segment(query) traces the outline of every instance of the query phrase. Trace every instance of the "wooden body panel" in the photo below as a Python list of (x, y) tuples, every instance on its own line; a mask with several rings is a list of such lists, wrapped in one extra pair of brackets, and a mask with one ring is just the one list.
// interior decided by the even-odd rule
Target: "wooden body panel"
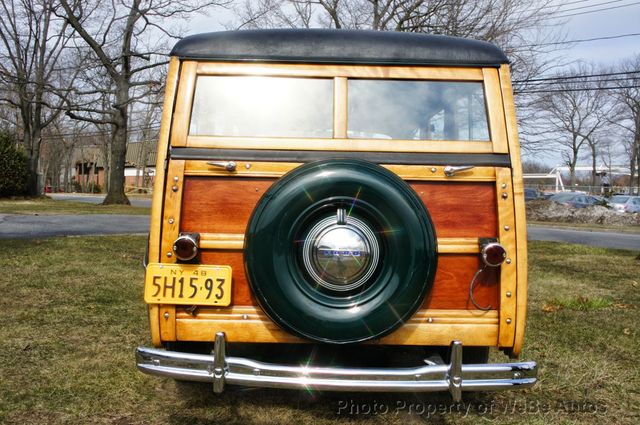
[[(180, 230), (184, 232), (215, 233), (244, 233), (251, 214), (260, 198), (275, 180), (273, 179), (235, 177), (231, 178), (219, 177), (201, 177), (189, 176), (185, 178)], [(430, 213), (438, 237), (497, 237), (497, 221), (495, 199), (496, 195), (494, 183), (458, 182), (453, 183), (435, 182), (410, 182), (410, 184), (425, 204)]]
[[(466, 346), (492, 346), (497, 344), (498, 322), (498, 315), (496, 311), (481, 311), (424, 309), (417, 312), (404, 326), (382, 339), (367, 342), (371, 344), (409, 345), (438, 345), (449, 346), (452, 334)], [(191, 341), (211, 341), (211, 335), (219, 330), (225, 332), (228, 342), (294, 343), (308, 343), (309, 341), (292, 335), (282, 330), (265, 315), (259, 308), (248, 306), (242, 306), (219, 309), (201, 309), (195, 317), (184, 310), (178, 310), (176, 322), (176, 335), (178, 340)]]
[(499, 69), (502, 96), (504, 104), (505, 121), (508, 138), (511, 163), (511, 177), (513, 184), (513, 194), (515, 229), (515, 246), (518, 253), (516, 265), (516, 303), (514, 315), (515, 324), (513, 345), (510, 354), (515, 357), (519, 356), (523, 345), (527, 308), (528, 281), (527, 256), (527, 236), (523, 178), (518, 134), (514, 102), (509, 67), (504, 65)]
[[(459, 254), (445, 254), (439, 256), (437, 270), (433, 286), (421, 307), (427, 309), (474, 309), (468, 297), (468, 289), (472, 278), (479, 265), (479, 255)], [(235, 250), (208, 250), (201, 253), (200, 260), (203, 264), (222, 265), (228, 265), (232, 267), (232, 282), (233, 288), (232, 305), (241, 306), (258, 305), (250, 291), (249, 285), (244, 271), (243, 252)], [(493, 270), (481, 276), (474, 291), (474, 298), (482, 307), (491, 305), (494, 309), (499, 307), (499, 277), (497, 271)]]

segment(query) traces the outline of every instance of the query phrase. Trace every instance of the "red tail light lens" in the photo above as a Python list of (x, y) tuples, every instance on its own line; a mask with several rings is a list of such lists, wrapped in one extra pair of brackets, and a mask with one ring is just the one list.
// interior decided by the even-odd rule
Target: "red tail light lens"
[(492, 242), (482, 247), (481, 253), (483, 262), (488, 266), (493, 267), (497, 267), (501, 265), (505, 260), (507, 255), (506, 250), (500, 244), (496, 242)]
[(176, 258), (182, 261), (189, 261), (196, 257), (198, 252), (199, 234), (192, 234), (182, 234), (174, 241), (173, 248)]

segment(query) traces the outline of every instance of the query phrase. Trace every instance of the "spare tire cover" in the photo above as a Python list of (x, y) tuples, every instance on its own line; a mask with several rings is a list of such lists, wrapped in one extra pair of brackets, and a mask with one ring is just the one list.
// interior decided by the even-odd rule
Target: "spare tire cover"
[(416, 193), (400, 178), (384, 168), (369, 162), (350, 159), (338, 159), (310, 163), (296, 168), (277, 181), (261, 198), (251, 216), (245, 237), (244, 263), (250, 287), (260, 306), (273, 321), (293, 334), (316, 341), (332, 343), (352, 343), (378, 338), (398, 328), (419, 308), (432, 285), (437, 264), (435, 232), (428, 211)]

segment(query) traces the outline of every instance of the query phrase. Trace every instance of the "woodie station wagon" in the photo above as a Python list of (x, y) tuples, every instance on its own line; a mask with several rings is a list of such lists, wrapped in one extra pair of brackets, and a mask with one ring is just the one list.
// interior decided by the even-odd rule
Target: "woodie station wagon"
[[(142, 372), (179, 379), (211, 382), (216, 393), (228, 385), (346, 391), (449, 391), (457, 402), (462, 392), (524, 388), (536, 383), (537, 365), (533, 362), (487, 363), (488, 348), (494, 346), (515, 358), (520, 354), (524, 338), (527, 292), (526, 234), (521, 164), (508, 61), (503, 52), (491, 44), (475, 40), (419, 34), (336, 30), (257, 30), (194, 35), (179, 41), (171, 53), (159, 143), (146, 271), (144, 299), (148, 305), (153, 348), (138, 347), (136, 364)], [(308, 362), (281, 362), (277, 355), (266, 360), (227, 354), (241, 346), (318, 346), (337, 351), (349, 347), (384, 347), (388, 350), (422, 347), (438, 354), (408, 367), (349, 367)], [(208, 348), (204, 353), (188, 352), (193, 347)]]

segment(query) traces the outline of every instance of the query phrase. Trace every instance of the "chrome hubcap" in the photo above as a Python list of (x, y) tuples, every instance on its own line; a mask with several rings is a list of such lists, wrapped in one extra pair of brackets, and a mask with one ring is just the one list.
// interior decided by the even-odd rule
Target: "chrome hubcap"
[(379, 246), (375, 235), (365, 223), (355, 217), (347, 217), (344, 209), (338, 209), (336, 216), (328, 217), (318, 222), (310, 231), (303, 246), (303, 259), (305, 268), (316, 283), (328, 289), (336, 291), (350, 291), (364, 284), (375, 271), (379, 258)]

